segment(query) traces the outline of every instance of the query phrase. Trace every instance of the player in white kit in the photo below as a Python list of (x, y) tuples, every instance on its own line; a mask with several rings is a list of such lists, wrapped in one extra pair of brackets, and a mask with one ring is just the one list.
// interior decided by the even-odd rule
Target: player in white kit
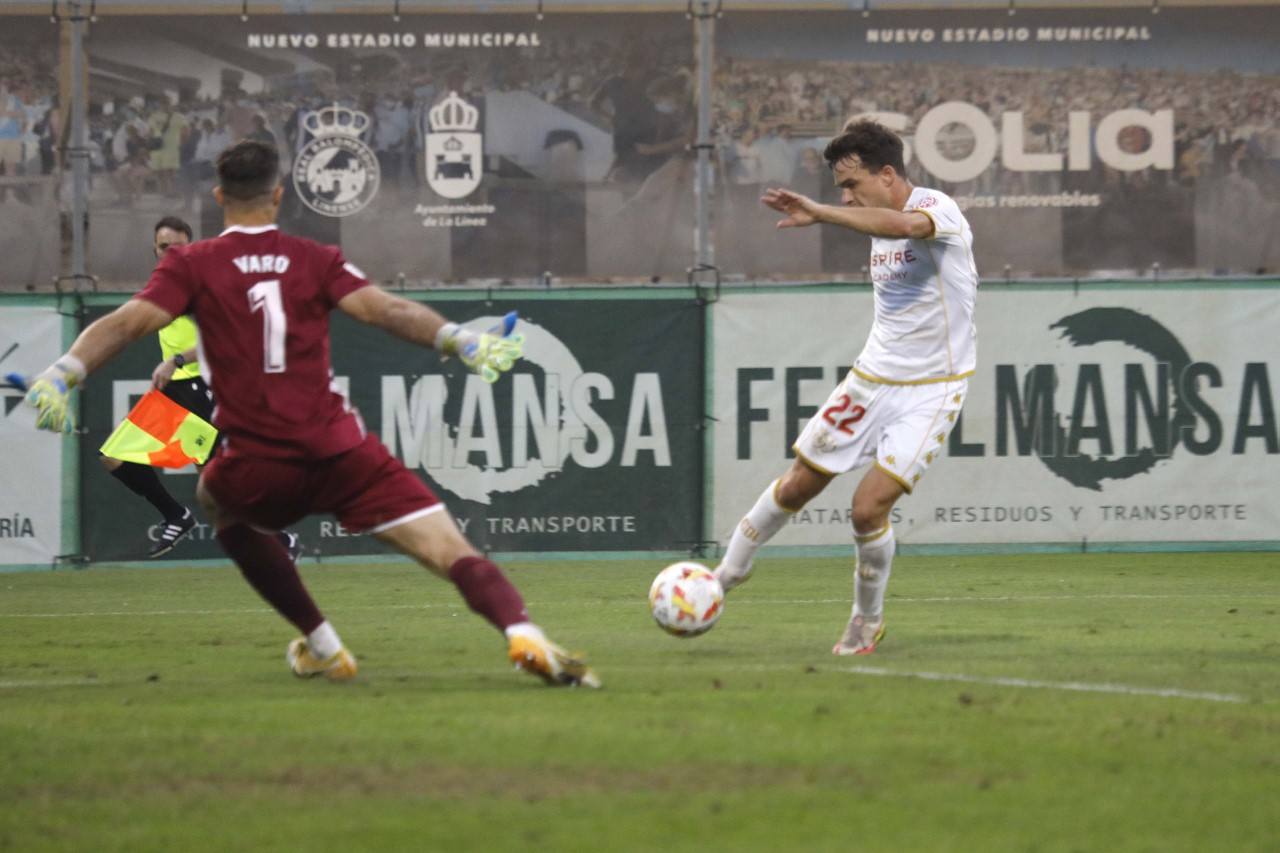
[(874, 462), (854, 491), (852, 513), (857, 556), (852, 617), (832, 653), (840, 655), (872, 653), (886, 632), (882, 605), (896, 545), (889, 514), (898, 498), (911, 491), (940, 453), (960, 411), (975, 364), (974, 309), (978, 277), (972, 254), (972, 231), (954, 200), (939, 191), (914, 186), (905, 176), (902, 141), (894, 132), (872, 121), (851, 123), (823, 152), (842, 194), (843, 206), (824, 205), (788, 190), (768, 189), (761, 201), (785, 215), (778, 228), (800, 227), (823, 223), (846, 227), (872, 236), (870, 267), (874, 288), (874, 322), (866, 344), (848, 374), (802, 431), (794, 446), (796, 461), (761, 496), (735, 530), (716, 573), (727, 591), (748, 579), (756, 552), (837, 475)]

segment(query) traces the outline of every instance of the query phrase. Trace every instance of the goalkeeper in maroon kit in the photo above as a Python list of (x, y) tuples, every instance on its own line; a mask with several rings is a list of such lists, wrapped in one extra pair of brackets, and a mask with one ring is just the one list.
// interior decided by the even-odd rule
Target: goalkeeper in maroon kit
[(201, 475), (196, 496), (215, 525), (217, 539), (249, 583), (303, 634), (288, 646), (288, 661), (295, 674), (345, 680), (356, 675), (357, 663), (310, 597), (284, 547), (272, 534), (313, 513), (332, 513), (348, 528), (369, 533), (455, 584), (468, 605), (505, 634), (512, 663), (554, 685), (600, 685), (586, 663), (552, 643), (529, 618), (520, 595), (495, 564), (484, 558), (465, 538), (440, 500), (366, 431), (360, 416), (336, 388), (330, 364), (329, 315), (333, 308), (408, 341), (454, 357), (492, 383), (521, 356), (522, 338), (513, 333), (514, 315), (493, 332), (479, 335), (449, 322), (429, 307), (389, 294), (373, 284), (335, 248), (281, 233), (275, 224), (282, 196), (277, 149), (248, 139), (227, 149), (218, 157), (215, 197), (224, 210), (226, 228), (219, 237), (166, 251), (143, 291), (119, 309), (89, 326), (61, 359), (30, 381), (27, 400), (38, 410), (37, 426), (57, 431), (69, 428), (68, 397), (71, 388), (130, 343), (189, 313), (202, 330), (202, 363), (217, 403), (214, 420), (224, 444)]

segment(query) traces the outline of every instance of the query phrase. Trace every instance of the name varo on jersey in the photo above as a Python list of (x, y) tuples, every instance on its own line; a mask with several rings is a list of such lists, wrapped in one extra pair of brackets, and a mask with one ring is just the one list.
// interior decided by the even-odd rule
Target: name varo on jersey
[(243, 274), (260, 273), (268, 273), (283, 274), (289, 269), (290, 261), (286, 255), (268, 255), (245, 255), (234, 258), (233, 263)]

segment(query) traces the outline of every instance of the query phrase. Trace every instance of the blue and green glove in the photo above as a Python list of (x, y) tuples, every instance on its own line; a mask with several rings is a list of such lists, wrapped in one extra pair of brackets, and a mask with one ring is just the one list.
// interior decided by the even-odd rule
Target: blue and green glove
[(445, 357), (456, 356), (471, 370), (488, 383), (496, 382), (502, 373), (509, 371), (523, 353), (523, 336), (513, 332), (517, 322), (517, 313), (513, 311), (505, 315), (500, 324), (481, 334), (465, 329), (455, 323), (447, 323), (438, 331), (436, 339), (436, 349)]
[(41, 430), (69, 434), (75, 432), (75, 421), (70, 409), (70, 392), (83, 378), (86, 372), (83, 365), (75, 356), (65, 355), (31, 380), (17, 373), (6, 374), (6, 379), (12, 386), (26, 391), (25, 402), (37, 410), (36, 427)]

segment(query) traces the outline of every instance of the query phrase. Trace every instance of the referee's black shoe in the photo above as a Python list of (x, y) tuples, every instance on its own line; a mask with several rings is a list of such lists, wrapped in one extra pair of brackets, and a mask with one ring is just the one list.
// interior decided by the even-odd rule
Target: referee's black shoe
[(148, 558), (155, 558), (171, 552), (179, 541), (193, 530), (197, 522), (190, 509), (184, 509), (184, 513), (180, 518), (173, 520), (167, 520), (161, 525), (159, 535), (155, 543), (148, 552)]

